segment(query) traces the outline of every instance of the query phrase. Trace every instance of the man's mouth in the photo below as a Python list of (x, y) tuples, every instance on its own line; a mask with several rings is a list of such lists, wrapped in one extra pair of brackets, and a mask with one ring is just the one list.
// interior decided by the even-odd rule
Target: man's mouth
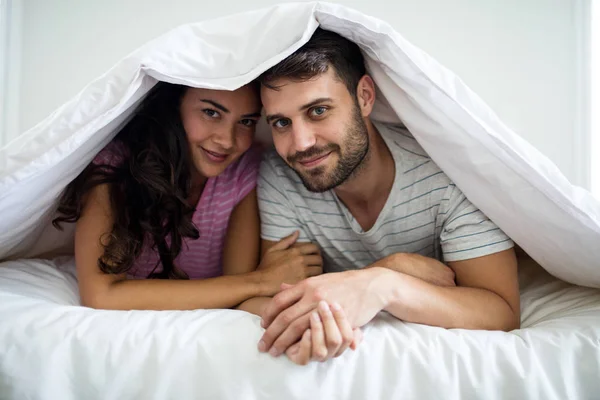
[(306, 168), (311, 168), (318, 165), (322, 162), (328, 158), (328, 156), (333, 152), (331, 151), (324, 154), (313, 157), (309, 159), (298, 161), (300, 164)]

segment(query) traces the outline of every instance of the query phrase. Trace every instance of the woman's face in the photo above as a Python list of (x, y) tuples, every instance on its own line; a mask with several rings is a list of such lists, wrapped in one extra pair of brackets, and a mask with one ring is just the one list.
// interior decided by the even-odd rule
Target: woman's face
[(183, 126), (186, 132), (193, 163), (197, 173), (206, 178), (215, 177), (224, 171), (226, 167), (236, 160), (251, 146), (254, 136), (256, 125), (260, 117), (261, 105), (258, 89), (247, 85), (234, 91), (227, 91), (193, 88), (189, 88), (184, 95), (180, 109)]

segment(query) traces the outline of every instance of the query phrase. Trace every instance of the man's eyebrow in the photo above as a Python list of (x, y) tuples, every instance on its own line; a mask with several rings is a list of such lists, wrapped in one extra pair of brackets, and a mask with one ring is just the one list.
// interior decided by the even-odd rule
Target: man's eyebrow
[(271, 115), (267, 115), (266, 118), (266, 122), (269, 123), (273, 120), (283, 118), (285, 118), (284, 115), (280, 114), (275, 114)]
[(318, 104), (327, 102), (331, 102), (334, 101), (330, 98), (324, 97), (323, 98), (319, 98), (308, 103), (300, 107), (299, 110), (301, 110), (301, 111), (312, 107)]
[(230, 112), (227, 108), (220, 104), (212, 100), (206, 99), (201, 99), (200, 101), (211, 104), (212, 105), (216, 108), (226, 113), (230, 113)]
[[(299, 107), (299, 110), (302, 111), (310, 108), (318, 104), (329, 102), (333, 102), (332, 98), (324, 97), (323, 98), (319, 98)], [(267, 123), (270, 123), (272, 120), (281, 118), (285, 118), (285, 116), (281, 114), (275, 114), (271, 115), (267, 115), (266, 118)]]

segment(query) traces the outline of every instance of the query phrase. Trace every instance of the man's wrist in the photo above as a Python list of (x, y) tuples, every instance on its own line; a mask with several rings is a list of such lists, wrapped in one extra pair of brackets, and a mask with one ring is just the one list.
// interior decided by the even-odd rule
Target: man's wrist
[(369, 281), (373, 289), (371, 293), (378, 296), (381, 304), (381, 309), (384, 310), (392, 304), (396, 304), (401, 300), (400, 293), (403, 280), (402, 278), (403, 274), (382, 266), (374, 265), (363, 271), (369, 275)]
[(410, 274), (413, 266), (414, 260), (411, 259), (411, 254), (407, 253), (394, 253), (375, 262), (369, 266), (371, 268), (380, 267), (397, 272)]

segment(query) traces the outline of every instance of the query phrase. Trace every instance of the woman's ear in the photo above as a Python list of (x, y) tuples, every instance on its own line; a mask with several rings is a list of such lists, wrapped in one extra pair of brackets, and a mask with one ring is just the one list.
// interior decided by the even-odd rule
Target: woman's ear
[(376, 93), (374, 81), (372, 79), (369, 75), (364, 75), (359, 81), (357, 88), (357, 96), (358, 104), (361, 110), (361, 115), (365, 118), (369, 116), (372, 111), (373, 107), (376, 97)]

